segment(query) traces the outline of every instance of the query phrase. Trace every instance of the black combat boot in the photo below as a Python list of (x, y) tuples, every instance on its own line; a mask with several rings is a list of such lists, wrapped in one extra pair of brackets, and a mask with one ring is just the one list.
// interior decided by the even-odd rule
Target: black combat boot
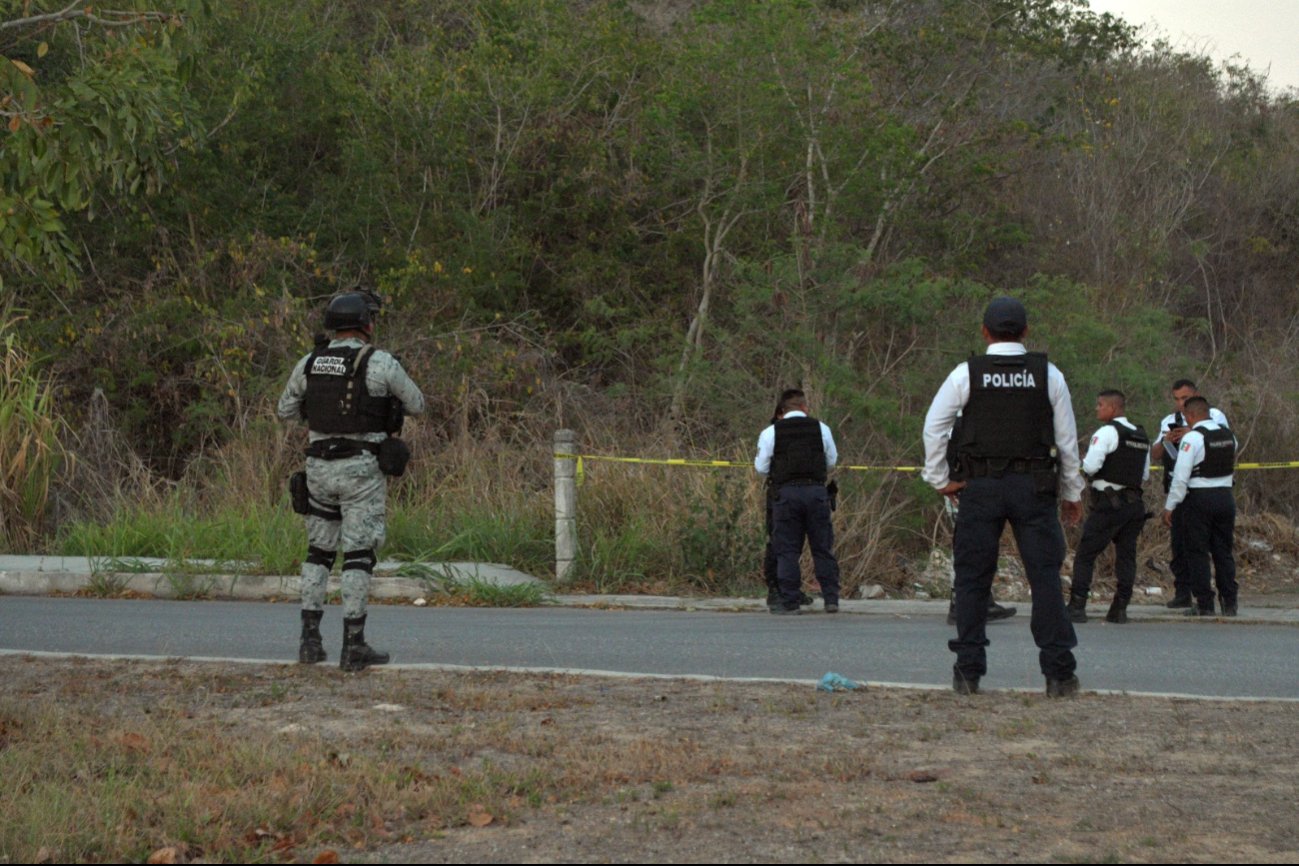
[(390, 655), (373, 649), (365, 641), (364, 630), (366, 615), (357, 618), (344, 620), (344, 639), (342, 652), (340, 658), (340, 668), (345, 671), (356, 672), (370, 666), (387, 664), (390, 660)]
[(1050, 698), (1071, 698), (1078, 694), (1081, 684), (1075, 674), (1063, 679), (1046, 678), (1046, 696)]
[(323, 611), (301, 610), (302, 629), (300, 641), (299, 662), (303, 664), (314, 664), (327, 660), (319, 628), (323, 615)]
[(1088, 621), (1086, 611), (1086, 598), (1079, 596), (1071, 596), (1068, 606), (1068, 615), (1071, 622), (1076, 623), (1085, 623)]
[(1107, 622), (1117, 624), (1125, 624), (1129, 621), (1125, 611), (1129, 601), (1115, 598), (1112, 603), (1107, 613), (1105, 618)]
[(1174, 598), (1167, 602), (1166, 607), (1170, 609), (1189, 608), (1193, 606), (1193, 602), (1192, 597), (1189, 591), (1179, 591), (1175, 593)]

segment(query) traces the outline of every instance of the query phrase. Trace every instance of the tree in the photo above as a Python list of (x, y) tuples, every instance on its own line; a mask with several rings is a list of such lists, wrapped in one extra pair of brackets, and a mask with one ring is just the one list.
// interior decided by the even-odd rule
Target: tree
[(81, 0), (52, 2), (0, 1), (0, 193), (0, 282), (5, 271), (24, 274), (46, 284), (73, 281), (78, 255), (67, 234), (67, 215), (84, 211), (93, 219), (96, 195), (127, 196), (158, 191), (172, 151), (192, 140), (185, 93), (183, 56), (174, 38), (187, 16), (196, 12), (198, 0), (172, 0), (164, 5), (131, 0), (110, 11)]

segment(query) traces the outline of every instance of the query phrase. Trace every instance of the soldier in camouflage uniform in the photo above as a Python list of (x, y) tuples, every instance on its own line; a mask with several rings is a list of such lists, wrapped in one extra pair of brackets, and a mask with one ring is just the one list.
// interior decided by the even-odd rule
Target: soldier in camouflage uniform
[(369, 648), (364, 636), (369, 586), (379, 547), (385, 539), (386, 474), (401, 475), (405, 446), (392, 435), (399, 430), (402, 414), (422, 414), (426, 399), (393, 355), (371, 347), (379, 301), (370, 293), (350, 292), (331, 299), (323, 323), (334, 338), (299, 360), (278, 403), (277, 414), (282, 420), (304, 419), (309, 428), (306, 468), (308, 555), (301, 568), (302, 624), (300, 663), (313, 664), (326, 659), (320, 632), (328, 577), (340, 549), (343, 553), (342, 594), (344, 613), (344, 640), (339, 667), (351, 671), (389, 662), (389, 655)]

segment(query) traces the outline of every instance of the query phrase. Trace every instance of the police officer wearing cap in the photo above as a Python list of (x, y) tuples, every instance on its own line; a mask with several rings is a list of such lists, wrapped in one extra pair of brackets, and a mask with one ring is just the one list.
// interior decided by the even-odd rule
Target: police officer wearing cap
[(779, 409), (780, 418), (760, 433), (754, 465), (758, 474), (767, 476), (773, 492), (771, 542), (777, 561), (778, 604), (769, 606), (770, 612), (778, 615), (799, 614), (802, 595), (800, 561), (805, 538), (811, 549), (816, 577), (821, 589), (824, 611), (835, 614), (839, 607), (839, 568), (833, 549), (832, 508), (827, 483), (828, 472), (837, 462), (837, 451), (829, 426), (808, 415), (808, 404), (803, 390), (791, 389), (782, 393)]
[[(1190, 428), (1183, 413), (1185, 401), (1200, 394), (1194, 382), (1188, 379), (1179, 379), (1173, 383), (1171, 390), (1174, 410), (1162, 420), (1159, 437), (1152, 448), (1152, 458), (1161, 461), (1163, 469), (1163, 482), (1165, 494), (1169, 492), (1176, 460), (1181, 439)], [(1168, 608), (1189, 608), (1193, 605), (1190, 579), (1185, 556), (1185, 543), (1186, 533), (1180, 514), (1175, 511), (1170, 529), (1170, 541), (1171, 557), (1169, 565), (1174, 577), (1174, 598), (1167, 603)], [(1222, 427), (1230, 427), (1227, 417), (1219, 409), (1210, 407), (1210, 419)]]
[[(956, 655), (952, 687), (960, 694), (975, 694), (986, 671), (986, 625), (988, 605), (1003, 528), (1010, 522), (1032, 591), (1031, 630), (1037, 645), (1048, 697), (1068, 697), (1080, 689), (1073, 652), (1077, 639), (1061, 593), (1060, 569), (1066, 546), (1057, 513), (1057, 492), (1066, 521), (1075, 525), (1081, 517), (1082, 478), (1079, 474), (1075, 421), (1065, 378), (1043, 353), (1028, 353), (1022, 341), (1028, 333), (1027, 314), (1020, 301), (1003, 296), (992, 301), (985, 310), (982, 332), (988, 351), (957, 366), (939, 389), (926, 416), (923, 438), (927, 457), (923, 477), (944, 496), (960, 497), (954, 542), (957, 637), (948, 646)], [(947, 463), (945, 439), (959, 414), (963, 418), (956, 448), (966, 481), (952, 481)]]
[(306, 470), (292, 481), (296, 511), (305, 514), (309, 549), (301, 571), (301, 630), (299, 662), (310, 665), (327, 659), (319, 629), (322, 620), (328, 577), (340, 550), (344, 556), (341, 583), (345, 632), (339, 667), (350, 672), (389, 662), (389, 655), (372, 649), (365, 638), (369, 586), (377, 554), (386, 534), (386, 477), (403, 473), (409, 452), (397, 437), (402, 415), (423, 413), (426, 399), (393, 355), (372, 346), (378, 301), (372, 293), (355, 291), (333, 297), (325, 310), (324, 327), (333, 337), (297, 362), (276, 409), (281, 420), (304, 419), (309, 429)]
[(1110, 389), (1099, 392), (1095, 409), (1096, 417), (1104, 425), (1093, 434), (1081, 470), (1090, 480), (1090, 509), (1075, 556), (1069, 611), (1071, 622), (1087, 623), (1086, 607), (1096, 558), (1110, 543), (1114, 545), (1116, 590), (1105, 620), (1119, 625), (1127, 622), (1126, 609), (1132, 596), (1136, 573), (1136, 548), (1146, 517), (1142, 488), (1149, 475), (1150, 441), (1142, 427), (1125, 418), (1125, 395), (1120, 390)]
[(1201, 395), (1185, 399), (1182, 410), (1189, 429), (1182, 435), (1163, 516), (1164, 524), (1172, 528), (1180, 511), (1183, 530), (1183, 551), (1195, 605), (1185, 612), (1192, 616), (1212, 616), (1215, 612), (1213, 588), (1210, 581), (1210, 561), (1223, 616), (1236, 616), (1238, 588), (1233, 550), (1236, 508), (1232, 489), (1237, 440), (1229, 428), (1211, 419), (1210, 405)]

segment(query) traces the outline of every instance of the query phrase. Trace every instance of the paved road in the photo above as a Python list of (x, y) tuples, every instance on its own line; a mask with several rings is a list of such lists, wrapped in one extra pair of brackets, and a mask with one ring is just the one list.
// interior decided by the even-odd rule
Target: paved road
[[(786, 618), (746, 613), (590, 610), (559, 608), (512, 610), (373, 606), (368, 632), (375, 646), (392, 651), (396, 663), (575, 669), (651, 674), (814, 680), (829, 670), (863, 681), (949, 686), (952, 657), (945, 645), (952, 632), (940, 616), (905, 617), (815, 614)], [(2, 596), (0, 600), (0, 651), (295, 660), (298, 613), (294, 605), (247, 602), (112, 600)], [(1231, 697), (1299, 697), (1299, 627), (1223, 622), (1161, 622), (1114, 626), (1096, 622), (1079, 626), (1080, 675), (1086, 688)], [(1041, 688), (1041, 679), (1026, 616), (990, 625), (990, 674), (983, 683), (990, 688)], [(338, 608), (329, 609), (324, 628), (331, 659), (336, 659), (341, 623)]]

